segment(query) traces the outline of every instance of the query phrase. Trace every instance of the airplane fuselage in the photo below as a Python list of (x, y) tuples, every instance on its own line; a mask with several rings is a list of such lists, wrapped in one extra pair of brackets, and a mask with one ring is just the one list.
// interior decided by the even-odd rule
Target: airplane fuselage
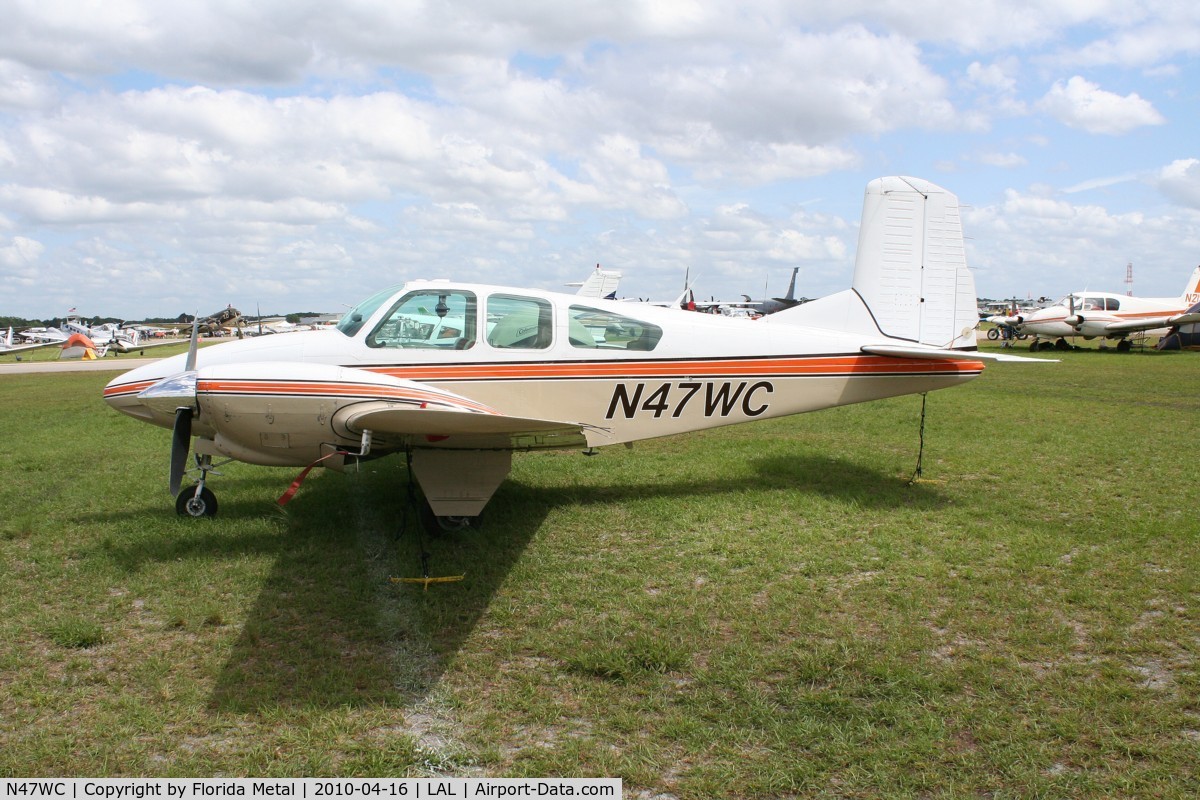
[[(511, 449), (598, 446), (628, 442), (952, 386), (979, 375), (984, 366), (965, 352), (962, 360), (897, 358), (862, 353), (863, 337), (796, 325), (776, 325), (546, 292), (443, 282), (412, 282), (376, 302), (376, 307), (352, 311), (339, 329), (296, 333), (219, 344), (198, 351), (195, 394), (198, 411), (192, 432), (215, 451), (253, 464), (306, 465), (334, 449), (358, 447), (357, 416), (376, 408), (418, 404), (460, 412), (562, 422), (576, 431), (522, 432), (511, 439)], [(184, 372), (185, 354), (136, 369), (115, 379), (105, 390), (105, 401), (122, 412), (170, 429), (175, 421), (172, 402), (153, 403), (138, 395), (165, 377)], [(374, 453), (408, 449), (469, 449), (489, 447), (467, 431), (441, 436), (434, 420), (425, 431), (374, 432)], [(436, 317), (435, 303), (455, 305)]]
[(1059, 303), (1039, 310), (1020, 319), (1016, 326), (1021, 332), (1045, 338), (1055, 338), (1079, 336), (1090, 339), (1099, 337), (1120, 338), (1129, 335), (1129, 331), (1113, 333), (1112, 324), (1134, 323), (1144, 320), (1153, 320), (1183, 313), (1188, 306), (1179, 298), (1141, 298), (1111, 293), (1086, 292), (1076, 294), (1074, 310), (1066, 303)]

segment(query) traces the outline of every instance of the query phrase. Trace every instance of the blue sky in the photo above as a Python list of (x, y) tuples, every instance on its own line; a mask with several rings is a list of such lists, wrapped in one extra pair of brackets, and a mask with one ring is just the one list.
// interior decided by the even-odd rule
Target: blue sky
[(74, 306), (86, 314), (136, 318), (224, 308), (335, 311), (380, 287), (412, 278), (447, 277), (554, 288), (581, 278), (597, 263), (622, 271), (625, 296), (673, 297), (689, 271), (703, 297), (782, 292), (795, 265), (800, 293), (817, 297), (849, 285), (864, 186), (883, 174), (915, 175), (958, 194), (978, 292), (989, 297), (1056, 295), (1083, 288), (1125, 291), (1126, 264), (1133, 263), (1136, 295), (1175, 296), (1200, 258), (1200, 8), (1189, 2), (944, 2), (937, 0), (762, 1), (614, 0), (561, 4), (529, 0), (446, 3), (351, 0), (337, 5), (297, 2), (78, 3), (8, 2), (0, 42), (0, 313), (51, 318)]

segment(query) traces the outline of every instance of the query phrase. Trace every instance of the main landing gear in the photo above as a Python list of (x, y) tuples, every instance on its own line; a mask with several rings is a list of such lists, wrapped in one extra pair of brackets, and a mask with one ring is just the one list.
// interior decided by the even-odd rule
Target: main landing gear
[(472, 529), (478, 530), (481, 526), (481, 516), (441, 516), (435, 515), (427, 499), (422, 496), (412, 500), (417, 506), (419, 523), (426, 533), (436, 536), (445, 533), (457, 532)]
[(1043, 341), (1035, 338), (1030, 345), (1031, 352), (1043, 351), (1052, 349), (1060, 351), (1068, 351), (1073, 349), (1071, 344), (1064, 338), (1058, 338), (1055, 342), (1047, 341)]

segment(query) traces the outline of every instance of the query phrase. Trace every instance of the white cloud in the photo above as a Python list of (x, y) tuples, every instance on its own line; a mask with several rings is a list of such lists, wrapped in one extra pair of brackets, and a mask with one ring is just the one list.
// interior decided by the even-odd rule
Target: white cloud
[(1166, 120), (1151, 104), (1136, 93), (1122, 96), (1107, 91), (1079, 76), (1075, 76), (1064, 82), (1059, 80), (1038, 103), (1038, 107), (1065, 125), (1092, 133), (1120, 135), (1143, 126), (1164, 124)]
[(1125, 264), (1133, 262), (1139, 287), (1157, 287), (1137, 291), (1142, 295), (1167, 295), (1177, 291), (1194, 266), (1190, 253), (1200, 250), (1200, 213), (1176, 211), (1154, 214), (1144, 212), (1114, 213), (1098, 204), (1076, 204), (1049, 194), (1008, 190), (999, 203), (964, 208), (964, 228), (969, 233), (968, 255), (981, 295), (996, 297), (1011, 295), (1057, 295), (1086, 288), (1107, 291), (1124, 291)]
[(1175, 203), (1200, 211), (1200, 159), (1190, 158), (1177, 160), (1163, 168), (1159, 173), (1157, 181), (1158, 188)]
[(21, 236), (17, 236), (0, 246), (0, 264), (6, 267), (20, 270), (34, 267), (44, 249), (44, 245), (40, 242)]
[(0, 109), (20, 110), (50, 108), (58, 100), (58, 92), (53, 82), (46, 74), (10, 60), (0, 58)]
[(981, 163), (990, 166), (1002, 168), (1011, 168), (1025, 165), (1027, 161), (1024, 157), (1019, 154), (1010, 152), (992, 152), (980, 155), (977, 160)]

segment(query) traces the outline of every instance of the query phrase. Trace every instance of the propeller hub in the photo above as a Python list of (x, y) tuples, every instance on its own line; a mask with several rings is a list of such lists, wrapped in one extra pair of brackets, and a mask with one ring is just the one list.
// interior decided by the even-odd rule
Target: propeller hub
[(197, 372), (193, 370), (166, 377), (153, 384), (138, 394), (138, 401), (157, 412), (171, 416), (179, 408), (196, 408)]

